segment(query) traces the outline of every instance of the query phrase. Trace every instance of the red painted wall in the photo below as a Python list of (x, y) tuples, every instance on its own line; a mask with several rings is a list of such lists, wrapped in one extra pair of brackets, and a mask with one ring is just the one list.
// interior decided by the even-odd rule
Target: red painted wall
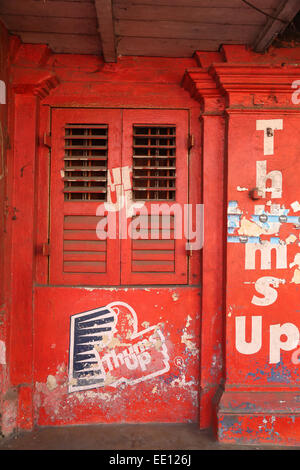
[[(52, 54), (46, 46), (21, 45), (15, 38), (11, 43), (13, 54), (12, 79), (12, 126), (13, 146), (11, 150), (12, 204), (12, 277), (14, 288), (11, 295), (9, 353), (11, 397), (9, 403), (17, 403), (17, 416), (13, 425), (20, 429), (31, 429), (34, 424), (51, 425), (128, 421), (199, 422), (200, 427), (210, 427), (214, 419), (219, 439), (232, 442), (263, 441), (289, 443), (299, 440), (300, 431), (294, 430), (290, 441), (286, 425), (290, 420), (298, 422), (298, 368), (285, 353), (273, 367), (267, 364), (270, 324), (294, 323), (297, 329), (298, 285), (290, 279), (278, 289), (278, 301), (271, 307), (251, 305), (256, 280), (263, 276), (258, 266), (248, 275), (244, 268), (245, 239), (234, 244), (232, 237), (240, 236), (241, 215), (252, 221), (254, 203), (247, 192), (256, 185), (256, 161), (267, 159), (267, 171), (282, 171), (286, 191), (280, 203), (289, 206), (297, 200), (297, 140), (299, 104), (292, 101), (294, 83), (299, 77), (299, 49), (283, 50), (272, 49), (265, 55), (255, 54), (240, 46), (224, 46), (221, 53), (196, 53), (193, 59), (121, 57), (116, 64), (104, 64), (99, 57)], [(190, 113), (189, 130), (195, 137), (189, 160), (189, 202), (204, 203), (204, 246), (189, 257), (187, 285), (97, 286), (50, 285), (49, 280), (49, 259), (51, 274), (51, 242), (48, 238), (51, 207), (49, 203), (51, 157), (55, 158), (49, 149), (52, 120), (52, 108), (85, 109), (111, 108), (126, 109), (184, 110)], [(81, 323), (82, 318), (101, 326), (107, 321), (111, 328), (107, 337), (106, 361), (101, 349), (95, 367), (98, 373), (105, 361), (110, 381), (102, 383), (103, 373), (98, 376), (100, 386), (95, 386), (93, 373), (91, 386), (72, 375), (82, 349), (76, 349), (81, 330), (92, 328)], [(263, 308), (262, 346), (254, 357), (241, 352), (242, 330), (236, 328), (236, 318), (258, 316)], [(256, 128), (257, 121), (283, 119), (283, 130), (275, 130), (275, 150), (269, 161), (263, 154), (263, 131)], [(128, 367), (125, 357), (140, 338), (147, 338), (151, 331), (156, 333), (144, 356), (136, 350), (135, 366)], [(294, 240), (289, 249), (288, 263), (296, 262), (297, 246)], [(228, 205), (232, 211), (240, 207), (241, 213), (229, 213), (229, 228), (226, 212)], [(262, 429), (257, 433), (251, 423), (253, 417)], [(247, 326), (245, 342), (251, 345), (251, 336)], [(282, 229), (284, 244), (291, 232)], [(87, 357), (83, 360), (95, 361), (96, 355)], [(283, 390), (287, 400), (278, 399)], [(288, 302), (291, 310), (282, 312)], [(276, 276), (271, 267), (267, 275)], [(297, 239), (298, 229), (294, 227), (293, 232)], [(293, 405), (286, 408), (281, 401)], [(49, 240), (50, 249), (43, 247)], [(142, 359), (148, 364), (143, 370)]]
[[(10, 384), (18, 389), (18, 428), (28, 429), (34, 424), (58, 424), (91, 422), (150, 421), (178, 422), (199, 420), (200, 357), (200, 250), (195, 251), (188, 263), (187, 284), (180, 287), (171, 285), (152, 287), (145, 282), (143, 286), (103, 288), (93, 285), (84, 288), (78, 287), (48, 286), (48, 257), (42, 254), (42, 245), (48, 241), (49, 213), (49, 164), (54, 157), (44, 143), (44, 134), (51, 132), (52, 107), (84, 109), (111, 108), (136, 110), (149, 109), (159, 119), (159, 110), (183, 110), (189, 118), (188, 125), (194, 136), (194, 144), (189, 157), (189, 172), (192, 182), (188, 189), (190, 203), (201, 203), (201, 135), (199, 123), (200, 105), (180, 86), (185, 69), (196, 64), (194, 59), (120, 58), (117, 65), (106, 65), (98, 57), (52, 55), (45, 46), (23, 46), (15, 42), (16, 53), (13, 68), (15, 144), (14, 148), (15, 204), (18, 211), (13, 230), (13, 254), (15, 291), (12, 297), (11, 327), (13, 340), (10, 345), (11, 363)], [(73, 315), (104, 307), (112, 302), (123, 302), (133, 309), (137, 318), (135, 335), (148, 335), (152, 326), (160, 331), (162, 344), (156, 342), (158, 352), (151, 351), (151, 369), (136, 371), (127, 379), (128, 384), (90, 388), (82, 391), (70, 391), (70, 376), (67, 369), (72, 361), (70, 350), (70, 322)], [(19, 230), (24, 230), (28, 236), (20, 241)], [(187, 150), (188, 140), (187, 134), (183, 141)], [(209, 422), (211, 413), (202, 415)], [(51, 264), (51, 238), (49, 259)]]

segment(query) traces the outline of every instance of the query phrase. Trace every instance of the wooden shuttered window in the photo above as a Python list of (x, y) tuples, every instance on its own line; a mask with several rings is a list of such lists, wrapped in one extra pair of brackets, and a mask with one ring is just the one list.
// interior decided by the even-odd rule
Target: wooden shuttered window
[[(187, 153), (188, 111), (141, 110), (54, 109), (52, 119), (51, 181), (50, 208), (50, 283), (76, 285), (183, 284), (187, 282), (187, 259), (185, 247), (186, 241), (183, 226), (183, 211), (177, 211), (187, 203), (188, 181), (188, 158)], [(98, 239), (96, 229), (100, 222), (103, 228), (110, 214), (107, 210), (97, 213), (97, 208), (105, 202), (115, 204), (120, 194), (126, 199), (125, 225), (119, 227), (119, 214), (114, 218), (116, 238)], [(141, 208), (136, 214), (130, 213), (129, 207), (133, 203)], [(182, 238), (176, 238), (176, 225), (178, 221), (182, 230)], [(118, 236), (119, 231), (127, 230), (127, 235)], [(154, 206), (157, 214), (150, 214)], [(137, 228), (132, 239), (134, 227)], [(116, 175), (121, 177), (117, 182)]]
[[(133, 193), (133, 203), (145, 202), (136, 225), (134, 217), (129, 217), (127, 223), (127, 229), (129, 233), (132, 227), (136, 235), (140, 231), (140, 238), (126, 238), (122, 243), (121, 258), (122, 267), (121, 274), (121, 280), (123, 284), (187, 284), (187, 265), (186, 240), (183, 228), (183, 205), (188, 203), (188, 152), (187, 148), (188, 130), (188, 112), (183, 110), (125, 110), (123, 116), (123, 150), (122, 155), (123, 165), (132, 166)], [(178, 238), (178, 232), (182, 232), (182, 237)]]
[(96, 231), (98, 223), (105, 222), (107, 212), (97, 216), (97, 207), (107, 199), (107, 193), (108, 163), (112, 167), (119, 166), (119, 157), (121, 134), (121, 110), (79, 109), (53, 109), (52, 114), (52, 128), (50, 206), (50, 255), (49, 259), (50, 267), (50, 283), (69, 285), (115, 285), (120, 283), (120, 248), (118, 240), (99, 240)]

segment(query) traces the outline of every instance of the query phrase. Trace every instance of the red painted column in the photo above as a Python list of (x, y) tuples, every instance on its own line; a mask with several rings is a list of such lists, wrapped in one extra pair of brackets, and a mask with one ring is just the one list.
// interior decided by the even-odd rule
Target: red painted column
[[(4, 403), (2, 425), (2, 432), (7, 435), (15, 429), (31, 429), (34, 423), (33, 408), (33, 294), (35, 275), (36, 233), (40, 221), (36, 220), (37, 201), (36, 173), (38, 166), (37, 161), (39, 110), (40, 99), (44, 98), (58, 83), (55, 76), (47, 71), (40, 70), (30, 75), (30, 68), (13, 66), (12, 81), (13, 96), (10, 101), (11, 123), (11, 144), (9, 170), (10, 196), (8, 216), (9, 217), (11, 252), (9, 282), (12, 287), (10, 296), (7, 322), (9, 333), (9, 337), (7, 349), (8, 373), (9, 384)], [(22, 54), (22, 48), (16, 52), (15, 57)]]
[(7, 388), (7, 343), (8, 327), (7, 322), (9, 298), (9, 285), (7, 277), (9, 254), (9, 230), (7, 224), (8, 203), (7, 188), (7, 151), (9, 139), (8, 138), (8, 123), (9, 79), (8, 81), (10, 63), (9, 52), (9, 38), (8, 33), (4, 26), (0, 23), (0, 428), (2, 428), (2, 420), (4, 405), (4, 399)]
[[(37, 111), (37, 97), (31, 94), (15, 94), (14, 153), (14, 191), (12, 220), (13, 224), (12, 243), (13, 247), (12, 258), (12, 281), (14, 288), (12, 294), (10, 353), (10, 377), (11, 385), (19, 388), (19, 401), (25, 395), (29, 395), (32, 387), (32, 370), (33, 366), (32, 349), (33, 345), (32, 330), (32, 306), (33, 284), (33, 259), (34, 251), (33, 242), (34, 238), (35, 178), (35, 166)], [(32, 426), (32, 400), (27, 398), (27, 404), (25, 405), (19, 402), (19, 408), (25, 406), (29, 409), (25, 413), (28, 419), (21, 417), (18, 427), (27, 428)], [(24, 387), (27, 391), (23, 392)]]
[[(201, 428), (206, 428), (212, 425), (215, 405), (215, 397), (222, 381), (223, 371), (223, 346), (222, 342), (223, 332), (223, 286), (224, 216), (224, 189), (223, 185), (224, 163), (224, 137), (225, 133), (224, 112), (224, 100), (212, 78), (208, 73), (208, 68), (189, 69), (186, 73), (182, 84), (202, 106), (200, 121), (202, 132), (202, 203), (204, 207), (204, 242), (202, 252), (201, 282), (202, 286), (201, 308), (200, 373), (200, 419), (199, 423)], [(207, 63), (211, 62), (208, 53), (203, 58), (200, 52), (197, 58)], [(214, 53), (212, 59), (222, 59)]]
[(300, 122), (300, 107), (293, 86), (300, 75), (300, 67), (295, 65), (235, 64), (217, 64), (209, 70), (227, 99), (227, 212), (226, 309), (224, 313), (226, 320), (226, 374), (225, 389), (218, 407), (218, 437), (222, 442), (300, 444), (300, 388), (299, 359), (300, 324), (299, 320), (300, 246), (299, 232), (300, 216), (299, 178), (300, 168), (299, 136)]

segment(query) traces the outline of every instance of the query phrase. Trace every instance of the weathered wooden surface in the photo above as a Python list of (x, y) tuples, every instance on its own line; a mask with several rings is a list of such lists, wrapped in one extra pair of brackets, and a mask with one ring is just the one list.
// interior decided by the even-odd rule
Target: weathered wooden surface
[[(0, 18), (11, 32), (17, 34), (24, 43), (45, 43), (56, 53), (102, 54), (107, 62), (115, 62), (118, 55), (160, 56), (171, 57), (191, 57), (196, 50), (218, 51), (222, 44), (241, 44), (252, 45), (258, 42), (261, 49), (274, 37), (284, 24), (270, 18), (239, 0), (75, 0), (0, 0)], [(275, 16), (282, 5), (282, 0), (264, 0), (263, 5), (258, 5), (268, 15)], [(297, 14), (295, 0), (289, 0), (289, 18)]]

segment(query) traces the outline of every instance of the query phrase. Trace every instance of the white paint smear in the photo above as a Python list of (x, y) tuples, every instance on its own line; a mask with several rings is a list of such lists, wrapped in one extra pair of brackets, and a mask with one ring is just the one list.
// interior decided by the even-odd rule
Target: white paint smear
[(300, 203), (297, 201), (293, 201), (295, 202), (291, 203), (291, 206), (294, 212), (298, 212), (300, 209)]
[(0, 364), (5, 365), (6, 363), (6, 347), (4, 341), (0, 341)]

